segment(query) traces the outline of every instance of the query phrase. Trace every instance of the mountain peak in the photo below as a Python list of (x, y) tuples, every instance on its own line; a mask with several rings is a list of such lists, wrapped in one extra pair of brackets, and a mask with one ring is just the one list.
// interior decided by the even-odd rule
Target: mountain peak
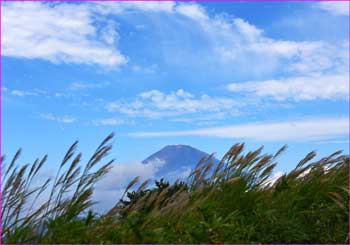
[(188, 148), (189, 149), (198, 150), (193, 147), (189, 145), (180, 144), (176, 144), (174, 145), (166, 145), (163, 149), (162, 147), (162, 151), (164, 149), (168, 149), (166, 150), (171, 149), (184, 149)]
[[(189, 170), (194, 169), (197, 163), (204, 157), (210, 156), (209, 154), (193, 147), (189, 145), (177, 144), (175, 145), (167, 145), (160, 150), (150, 156), (143, 161), (144, 164), (148, 164), (155, 161), (161, 161), (164, 163), (160, 169), (159, 169), (158, 173), (164, 176), (170, 172), (178, 172), (181, 170)], [(218, 160), (213, 157), (212, 161), (217, 164)]]

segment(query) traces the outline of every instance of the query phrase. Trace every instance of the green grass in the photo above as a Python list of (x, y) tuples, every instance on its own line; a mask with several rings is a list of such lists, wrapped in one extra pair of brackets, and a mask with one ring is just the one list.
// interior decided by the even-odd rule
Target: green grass
[(20, 150), (8, 164), (2, 158), (2, 221), (2, 243), (347, 243), (349, 239), (347, 232), (349, 191), (348, 187), (349, 157), (338, 152), (317, 160), (315, 151), (310, 153), (296, 165), (295, 169), (283, 176), (273, 183), (268, 182), (279, 156), (287, 147), (283, 147), (275, 154), (262, 154), (263, 148), (243, 154), (245, 144), (235, 144), (227, 153), (218, 165), (214, 166), (206, 159), (201, 160), (186, 181), (170, 184), (165, 180), (156, 181), (154, 188), (148, 187), (148, 181), (139, 184), (137, 177), (129, 183), (121, 200), (116, 200), (116, 205), (102, 216), (91, 211), (92, 204), (91, 197), (95, 185), (108, 171), (114, 161), (102, 163), (111, 150), (112, 133), (101, 144), (86, 164), (81, 164), (81, 154), (75, 154), (77, 142), (69, 149), (58, 169), (56, 177), (37, 186), (33, 184), (47, 158), (39, 159), (32, 164), (24, 165), (17, 164)]

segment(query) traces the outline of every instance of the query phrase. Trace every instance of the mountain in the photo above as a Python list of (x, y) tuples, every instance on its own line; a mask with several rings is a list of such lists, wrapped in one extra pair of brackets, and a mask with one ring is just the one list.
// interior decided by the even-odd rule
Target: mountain
[[(170, 180), (182, 179), (186, 178), (189, 174), (195, 167), (198, 162), (204, 157), (210, 156), (209, 154), (187, 145), (168, 145), (163, 148), (150, 156), (143, 161), (141, 161), (145, 164), (156, 164), (158, 169), (157, 173), (157, 177), (165, 177)], [(220, 161), (213, 157), (212, 162), (216, 164)]]

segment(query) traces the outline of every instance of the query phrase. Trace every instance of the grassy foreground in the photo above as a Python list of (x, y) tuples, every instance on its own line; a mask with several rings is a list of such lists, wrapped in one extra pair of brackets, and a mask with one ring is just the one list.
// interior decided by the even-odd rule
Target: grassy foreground
[(49, 179), (38, 185), (33, 184), (47, 158), (37, 159), (33, 164), (21, 165), (17, 164), (20, 150), (9, 163), (2, 158), (2, 243), (347, 243), (349, 239), (347, 232), (348, 228), (348, 184), (349, 158), (340, 151), (315, 161), (316, 152), (311, 152), (296, 165), (295, 169), (272, 183), (268, 181), (276, 164), (276, 159), (287, 147), (282, 147), (276, 154), (262, 154), (262, 148), (243, 154), (244, 144), (234, 144), (217, 166), (210, 163), (210, 158), (200, 161), (186, 182), (178, 182), (171, 184), (163, 180), (157, 181), (155, 187), (148, 187), (148, 182), (140, 183), (137, 177), (129, 183), (121, 200), (116, 200), (116, 205), (104, 215), (98, 215), (91, 211), (92, 202), (91, 197), (95, 185), (109, 170), (114, 161), (101, 163), (111, 150), (112, 133), (101, 144), (86, 164), (81, 164), (81, 154), (75, 154), (77, 142), (72, 145), (64, 157), (55, 178)]

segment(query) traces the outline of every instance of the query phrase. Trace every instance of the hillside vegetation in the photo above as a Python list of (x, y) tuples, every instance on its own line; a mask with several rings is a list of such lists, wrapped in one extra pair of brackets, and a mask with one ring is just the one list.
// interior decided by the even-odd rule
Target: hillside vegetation
[(282, 147), (276, 154), (263, 154), (263, 147), (244, 154), (244, 144), (234, 144), (219, 163), (214, 165), (205, 159), (199, 162), (186, 181), (170, 184), (165, 180), (156, 181), (155, 186), (150, 188), (148, 182), (139, 183), (138, 177), (131, 181), (122, 197), (113, 208), (104, 214), (97, 214), (91, 211), (93, 203), (91, 198), (95, 185), (109, 170), (114, 161), (104, 162), (111, 149), (112, 133), (100, 145), (86, 164), (81, 164), (81, 154), (76, 154), (77, 141), (70, 147), (59, 166), (56, 177), (35, 185), (36, 180), (48, 156), (26, 165), (18, 164), (20, 151), (9, 161), (2, 160), (2, 243), (9, 243), (344, 243), (348, 242), (348, 184), (349, 158), (339, 151), (329, 156), (315, 160), (316, 152), (311, 152), (297, 164), (294, 169), (274, 182), (269, 181), (278, 157), (287, 147)]

